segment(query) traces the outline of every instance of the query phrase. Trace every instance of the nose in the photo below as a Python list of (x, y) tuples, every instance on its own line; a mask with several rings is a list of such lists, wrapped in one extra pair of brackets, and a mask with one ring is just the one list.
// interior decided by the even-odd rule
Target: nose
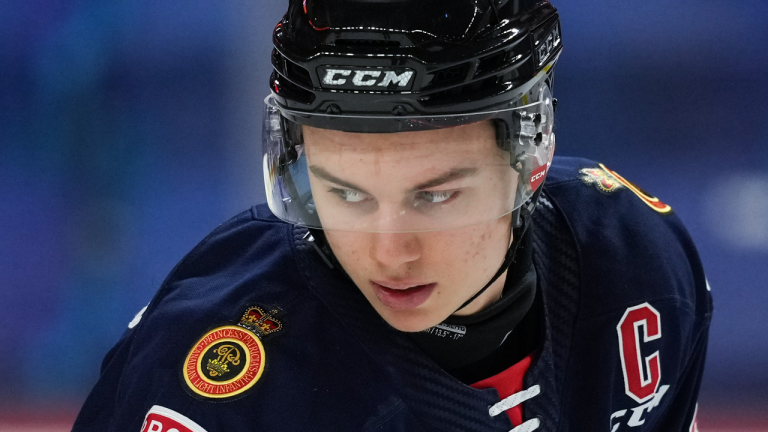
[(370, 258), (387, 268), (397, 268), (404, 264), (416, 261), (420, 258), (422, 250), (421, 244), (418, 236), (414, 233), (374, 233), (372, 242), (369, 253)]

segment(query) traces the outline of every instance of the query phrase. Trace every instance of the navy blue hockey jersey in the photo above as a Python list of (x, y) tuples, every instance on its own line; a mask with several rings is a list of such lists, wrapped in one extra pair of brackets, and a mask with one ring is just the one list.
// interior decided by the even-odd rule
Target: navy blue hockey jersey
[[(495, 389), (476, 390), (454, 379), (417, 348), (410, 338), (387, 325), (343, 272), (330, 267), (307, 238), (307, 230), (277, 220), (265, 206), (253, 207), (214, 230), (177, 265), (143, 313), (104, 359), (100, 380), (88, 398), (74, 426), (74, 432), (94, 431), (207, 432), (247, 430), (286, 431), (510, 431), (514, 427), (507, 416), (488, 413), (500, 400)], [(527, 388), (537, 388), (537, 394), (523, 402), (524, 419), (539, 419), (538, 431), (686, 431), (695, 430), (696, 399), (703, 369), (712, 304), (705, 277), (692, 241), (671, 209), (602, 165), (579, 159), (557, 158), (550, 171), (533, 218), (534, 265), (543, 312), (543, 340), (524, 379)]]

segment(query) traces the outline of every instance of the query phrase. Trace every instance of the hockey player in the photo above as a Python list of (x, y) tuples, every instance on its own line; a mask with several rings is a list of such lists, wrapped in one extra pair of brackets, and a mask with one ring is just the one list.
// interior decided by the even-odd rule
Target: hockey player
[(177, 265), (150, 303), (104, 360), (101, 377), (78, 417), (73, 431), (207, 432), (242, 430), (299, 431), (695, 431), (696, 399), (702, 373), (712, 306), (702, 268), (691, 240), (671, 209), (604, 165), (581, 159), (555, 158), (553, 68), (562, 48), (559, 16), (550, 2), (533, 0), (293, 0), (273, 34), (271, 93), (265, 100), (263, 147), (268, 206), (257, 206), (217, 228)]

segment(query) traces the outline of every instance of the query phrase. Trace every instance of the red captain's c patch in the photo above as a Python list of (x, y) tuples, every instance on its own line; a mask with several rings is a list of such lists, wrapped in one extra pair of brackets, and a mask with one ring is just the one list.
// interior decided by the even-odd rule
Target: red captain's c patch
[(154, 405), (147, 414), (140, 432), (206, 432), (206, 430), (182, 414), (161, 406)]

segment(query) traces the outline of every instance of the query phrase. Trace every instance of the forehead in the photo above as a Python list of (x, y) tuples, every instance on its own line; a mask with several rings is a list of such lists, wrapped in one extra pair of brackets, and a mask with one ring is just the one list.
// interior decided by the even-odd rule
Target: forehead
[(381, 159), (403, 160), (426, 157), (433, 159), (469, 158), (469, 160), (485, 157), (498, 157), (500, 152), (496, 144), (495, 129), (490, 121), (476, 123), (448, 128), (424, 131), (388, 133), (354, 133), (303, 126), (303, 133), (308, 157), (322, 158), (329, 157), (374, 157)]

